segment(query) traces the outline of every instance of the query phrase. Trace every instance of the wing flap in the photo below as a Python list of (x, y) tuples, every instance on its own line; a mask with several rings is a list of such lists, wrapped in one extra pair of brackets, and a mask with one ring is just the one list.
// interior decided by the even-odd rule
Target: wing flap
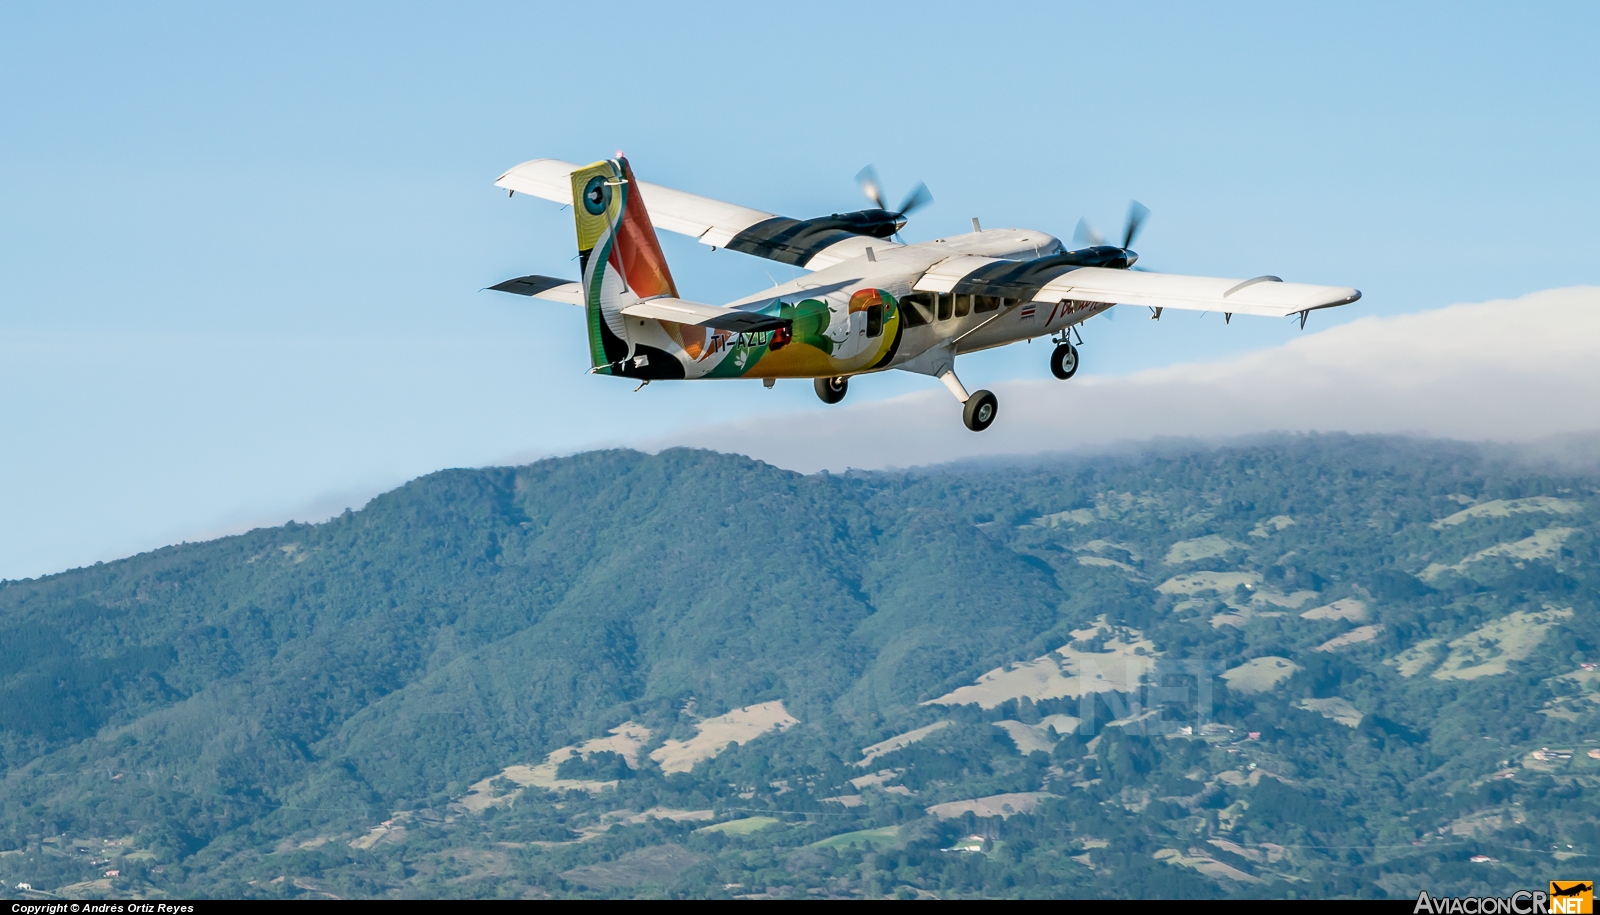
[(777, 329), (787, 326), (789, 322), (763, 314), (667, 297), (658, 297), (637, 302), (622, 309), (623, 315), (697, 326), (705, 326), (737, 332), (754, 332)]
[(529, 275), (516, 278), (488, 287), (488, 289), (575, 305), (583, 305), (582, 287), (578, 282), (540, 275)]
[(1360, 299), (1360, 291), (1352, 288), (1283, 282), (1272, 277), (1260, 277), (1250, 280), (1189, 276), (1093, 267), (1073, 269), (1045, 284), (1033, 297), (1034, 301), (1054, 301), (1074, 299), (1187, 310), (1215, 311), (1273, 317), (1284, 317), (1302, 312), (1346, 304)]

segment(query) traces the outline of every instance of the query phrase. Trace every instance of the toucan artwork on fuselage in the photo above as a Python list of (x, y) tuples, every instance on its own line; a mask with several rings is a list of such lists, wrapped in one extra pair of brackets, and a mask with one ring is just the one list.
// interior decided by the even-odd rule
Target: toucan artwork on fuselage
[[(649, 381), (671, 379), (812, 379), (819, 398), (830, 404), (843, 400), (851, 376), (894, 369), (937, 377), (963, 405), (964, 424), (975, 432), (988, 428), (997, 416), (997, 399), (986, 389), (969, 393), (954, 372), (957, 355), (1051, 334), (1051, 373), (1065, 381), (1078, 370), (1078, 350), (1068, 338), (1069, 329), (1119, 304), (1147, 306), (1157, 320), (1166, 308), (1299, 319), (1302, 329), (1310, 311), (1355, 302), (1357, 289), (1284, 282), (1275, 275), (1233, 280), (1142, 271), (1130, 247), (1148, 211), (1134, 202), (1119, 246), (1105, 244), (1080, 221), (1074, 250), (1046, 232), (1022, 229), (983, 229), (975, 217), (970, 233), (907, 245), (896, 240), (910, 213), (932, 199), (920, 184), (896, 210), (888, 210), (871, 166), (857, 176), (875, 208), (808, 219), (785, 217), (639, 181), (623, 156), (584, 166), (544, 158), (521, 163), (498, 177), (497, 187), (573, 206), (581, 275), (577, 281), (530, 274), (489, 288), (584, 307), (593, 373)], [(657, 228), (693, 236), (704, 244), (762, 257), (809, 271), (804, 276), (726, 304), (713, 305), (680, 298), (656, 235)]]

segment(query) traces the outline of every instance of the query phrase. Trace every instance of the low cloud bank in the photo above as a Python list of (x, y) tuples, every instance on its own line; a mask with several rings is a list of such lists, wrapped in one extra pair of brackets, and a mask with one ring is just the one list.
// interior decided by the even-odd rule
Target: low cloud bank
[(1178, 365), (1122, 377), (1079, 376), (1068, 382), (1032, 381), (996, 384), (1001, 413), (992, 429), (977, 435), (962, 427), (959, 406), (942, 387), (889, 400), (709, 425), (648, 443), (650, 450), (682, 444), (747, 455), (800, 472), (921, 465), (980, 456), (1078, 450), (1161, 436), (1216, 438), (1274, 432), (1325, 431), (1404, 433), (1478, 441), (1520, 442), (1600, 429), (1600, 287), (1578, 287), (1389, 318), (1367, 318), (1299, 337), (1287, 344), (1214, 363)]

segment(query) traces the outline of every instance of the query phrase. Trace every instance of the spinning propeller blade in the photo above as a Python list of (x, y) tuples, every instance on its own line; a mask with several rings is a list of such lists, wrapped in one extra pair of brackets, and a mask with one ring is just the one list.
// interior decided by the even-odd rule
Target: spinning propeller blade
[[(858, 172), (856, 179), (863, 192), (878, 208), (894, 219), (897, 226), (902, 226), (911, 213), (932, 202), (933, 198), (925, 183), (919, 182), (907, 195), (897, 211), (889, 211), (884, 198), (881, 182), (874, 166), (869, 164)], [(897, 241), (901, 241), (897, 228), (893, 235)]]
[(1149, 209), (1134, 199), (1130, 204), (1121, 247), (1125, 249), (1129, 248), (1142, 227), (1142, 223), (1150, 213)]
[(1101, 236), (1090, 226), (1085, 218), (1080, 218), (1073, 236), (1074, 243), (1087, 246), (1100, 246), (1103, 242)]
[[(1141, 270), (1146, 269), (1133, 266), (1133, 262), (1137, 260), (1138, 255), (1131, 250), (1131, 244), (1137, 237), (1151, 211), (1137, 201), (1130, 201), (1129, 209), (1121, 241), (1120, 249), (1122, 253), (1118, 258), (1121, 262), (1118, 266), (1128, 269)], [(1076, 227), (1073, 238), (1074, 244), (1094, 248), (1101, 248), (1104, 244), (1104, 240), (1089, 224), (1086, 219), (1080, 219)]]
[(916, 210), (921, 208), (932, 201), (932, 195), (925, 183), (919, 182), (908, 194), (901, 204), (898, 213), (902, 216), (908, 216)]
[(874, 166), (870, 164), (859, 171), (855, 178), (865, 195), (876, 204), (879, 209), (888, 210), (883, 196), (880, 182)]

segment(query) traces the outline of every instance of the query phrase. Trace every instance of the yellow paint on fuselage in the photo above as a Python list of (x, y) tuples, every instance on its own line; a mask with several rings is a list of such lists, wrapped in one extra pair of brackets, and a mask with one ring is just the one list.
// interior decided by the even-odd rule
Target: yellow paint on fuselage
[(849, 357), (835, 358), (815, 347), (799, 341), (793, 341), (776, 351), (767, 350), (750, 370), (739, 377), (763, 378), (830, 377), (852, 374), (870, 368), (882, 359), (893, 343), (900, 319), (897, 312), (892, 318), (885, 320), (882, 334), (877, 338), (869, 338), (867, 346)]
[[(699, 345), (683, 345), (695, 328), (657, 322), (674, 351), (689, 368), (689, 377), (737, 378), (828, 377), (853, 374), (873, 368), (888, 354), (900, 329), (900, 310), (892, 297), (871, 286), (850, 292), (847, 298), (817, 297), (780, 305), (782, 316), (792, 319), (790, 340), (776, 349), (770, 348), (771, 333), (749, 334), (710, 330)], [(868, 338), (869, 309), (880, 308), (884, 316), (879, 334)], [(664, 343), (659, 337), (651, 345)]]

